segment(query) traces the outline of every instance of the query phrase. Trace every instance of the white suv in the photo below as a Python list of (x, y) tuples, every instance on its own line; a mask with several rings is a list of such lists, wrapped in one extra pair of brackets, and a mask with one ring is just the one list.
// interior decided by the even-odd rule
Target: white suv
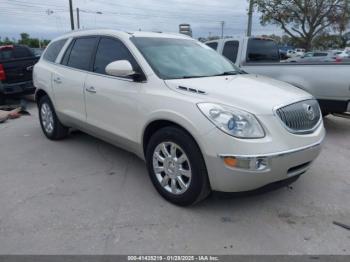
[(163, 197), (177, 205), (190, 205), (206, 197), (211, 190), (233, 192), (252, 190), (277, 181), (294, 180), (308, 169), (320, 152), (320, 146), (325, 134), (318, 102), (309, 94), (288, 84), (260, 76), (245, 73), (209, 47), (186, 36), (171, 34), (138, 32), (130, 33), (111, 30), (89, 30), (69, 33), (52, 41), (34, 69), (34, 83), (37, 89), (36, 96), (42, 130), (49, 139), (57, 140), (66, 137), (70, 128), (76, 128), (130, 151), (146, 161), (149, 174), (154, 186)]

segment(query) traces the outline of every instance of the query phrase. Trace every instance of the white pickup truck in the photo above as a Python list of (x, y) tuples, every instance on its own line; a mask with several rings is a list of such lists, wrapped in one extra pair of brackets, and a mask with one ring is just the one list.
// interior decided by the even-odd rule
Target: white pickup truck
[(278, 46), (272, 39), (259, 37), (246, 37), (237, 39), (223, 39), (205, 42), (206, 44), (230, 60), (246, 72), (266, 76), (287, 82), (310, 93), (318, 100), (324, 115), (331, 113), (347, 113), (349, 117), (350, 107), (350, 63), (317, 63), (313, 62), (307, 63), (281, 63)]

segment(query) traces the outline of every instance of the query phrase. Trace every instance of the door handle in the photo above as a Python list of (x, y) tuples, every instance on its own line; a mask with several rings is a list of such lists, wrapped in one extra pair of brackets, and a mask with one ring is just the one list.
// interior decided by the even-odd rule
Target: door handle
[(97, 92), (95, 88), (92, 86), (89, 87), (88, 88), (87, 86), (86, 91), (92, 93), (96, 93)]
[(54, 82), (58, 84), (61, 84), (62, 82), (62, 80), (58, 77), (56, 78), (54, 78)]

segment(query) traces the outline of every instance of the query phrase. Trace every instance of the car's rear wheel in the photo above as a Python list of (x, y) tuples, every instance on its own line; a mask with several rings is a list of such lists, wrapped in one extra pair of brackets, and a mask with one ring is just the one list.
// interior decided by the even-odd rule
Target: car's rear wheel
[(157, 191), (167, 200), (175, 204), (185, 206), (193, 204), (203, 199), (209, 195), (210, 191), (206, 167), (200, 150), (193, 138), (186, 132), (180, 128), (176, 127), (165, 127), (155, 133), (151, 138), (148, 144), (146, 152), (146, 159), (149, 175)]
[(53, 105), (51, 101), (48, 96), (44, 96), (38, 101), (39, 117), (41, 127), (46, 137), (52, 140), (58, 140), (62, 139), (68, 135), (69, 129), (69, 128), (64, 126), (59, 120), (57, 116)]

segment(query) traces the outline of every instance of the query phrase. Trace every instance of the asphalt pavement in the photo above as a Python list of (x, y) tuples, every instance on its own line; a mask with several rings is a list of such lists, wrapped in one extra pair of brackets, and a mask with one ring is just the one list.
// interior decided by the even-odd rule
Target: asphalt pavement
[(310, 170), (291, 186), (263, 194), (248, 196), (224, 196), (216, 194), (198, 205), (185, 208), (175, 206), (162, 199), (154, 189), (148, 177), (144, 162), (131, 154), (81, 132), (74, 132), (64, 141), (54, 142), (47, 140), (40, 130), (36, 107), (32, 104), (29, 109), (31, 116), (26, 116), (0, 124), (0, 254), (229, 254), (350, 254), (350, 230), (334, 225), (333, 220), (350, 225), (350, 120), (330, 116), (325, 119), (327, 134), (322, 153)]

